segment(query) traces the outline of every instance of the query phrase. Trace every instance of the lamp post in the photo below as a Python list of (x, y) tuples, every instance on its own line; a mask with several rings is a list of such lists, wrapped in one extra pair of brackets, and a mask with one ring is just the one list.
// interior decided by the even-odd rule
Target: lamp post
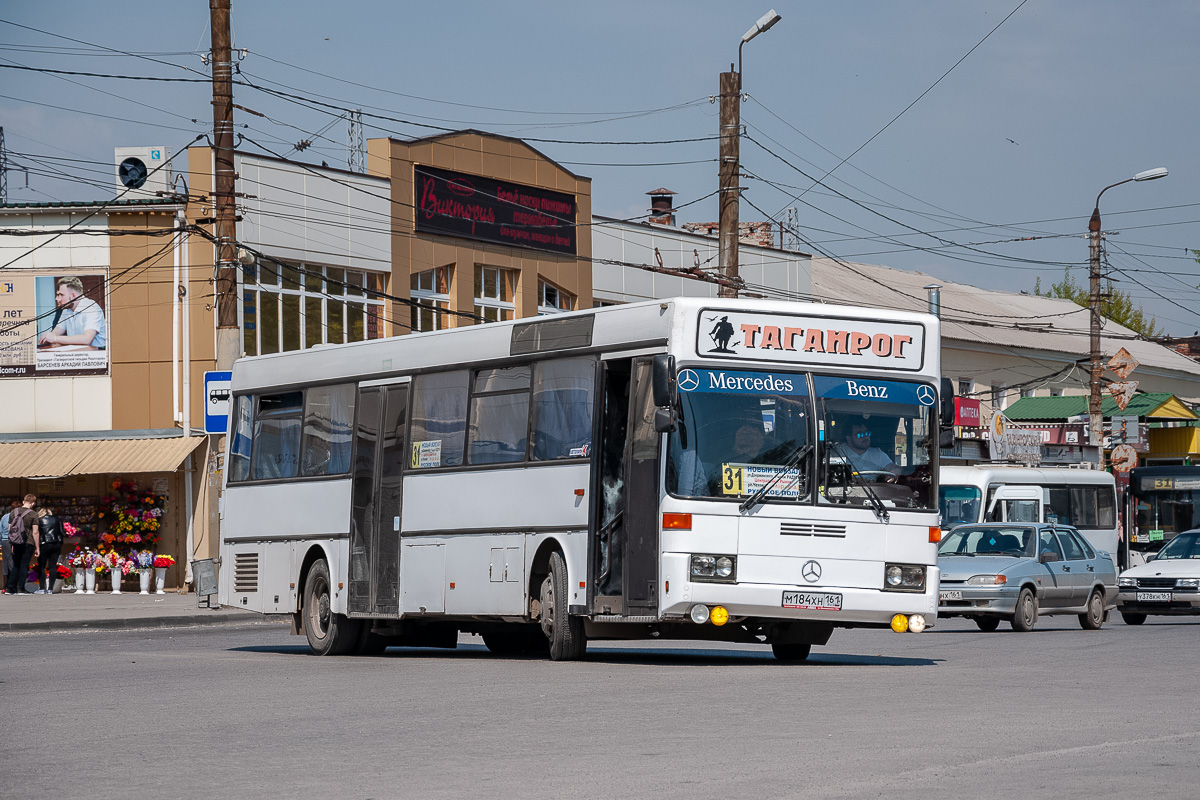
[(719, 266), (725, 280), (719, 287), (719, 297), (737, 297), (739, 225), (740, 182), (740, 110), (742, 47), (756, 36), (770, 28), (782, 18), (773, 8), (764, 15), (743, 35), (739, 44), (737, 70), (720, 74), (719, 198)]
[(1129, 182), (1154, 180), (1168, 176), (1168, 171), (1164, 166), (1137, 173), (1132, 177), (1107, 186), (1098, 194), (1093, 212), (1089, 222), (1089, 299), (1090, 319), (1089, 436), (1091, 442), (1098, 447), (1100, 467), (1104, 466), (1104, 456), (1102, 442), (1102, 421), (1101, 378), (1103, 370), (1100, 348), (1101, 319), (1100, 310), (1100, 283), (1101, 219), (1099, 209), (1100, 198), (1107, 190)]

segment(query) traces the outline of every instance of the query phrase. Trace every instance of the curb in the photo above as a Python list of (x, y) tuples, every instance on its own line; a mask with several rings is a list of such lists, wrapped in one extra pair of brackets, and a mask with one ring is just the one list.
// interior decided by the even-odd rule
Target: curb
[(0, 623), (0, 633), (47, 632), (74, 630), (127, 630), (206, 626), (243, 626), (267, 624), (290, 624), (290, 615), (282, 614), (259, 615), (249, 614), (231, 617), (214, 613), (164, 617), (61, 620), (46, 622), (22, 622)]

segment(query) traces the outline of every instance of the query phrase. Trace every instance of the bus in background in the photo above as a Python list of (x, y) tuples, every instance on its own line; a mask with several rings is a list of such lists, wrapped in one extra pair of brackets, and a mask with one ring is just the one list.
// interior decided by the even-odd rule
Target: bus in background
[(491, 652), (546, 651), (556, 661), (582, 658), (589, 639), (682, 638), (768, 645), (779, 660), (803, 660), (839, 626), (920, 631), (937, 618), (938, 432), (952, 417), (952, 396), (940, 389), (938, 320), (925, 314), (769, 301), (673, 299), (241, 359), (235, 363), (221, 523), (220, 603), (266, 613), (289, 613), (317, 654), (372, 653), (391, 645), (454, 647), (460, 632), (479, 634)]
[(1181, 466), (1139, 466), (1129, 472), (1129, 488), (1133, 510), (1129, 541), (1132, 563), (1144, 563), (1146, 556), (1159, 550), (1179, 533), (1200, 527), (1200, 466)]
[(1055, 522), (1075, 527), (1095, 549), (1106, 551), (1116, 560), (1119, 548), (1115, 477), (1106, 471), (1062, 468), (1030, 468), (1002, 465), (944, 466), (939, 494), (943, 528), (948, 529), (958, 524), (984, 522)]

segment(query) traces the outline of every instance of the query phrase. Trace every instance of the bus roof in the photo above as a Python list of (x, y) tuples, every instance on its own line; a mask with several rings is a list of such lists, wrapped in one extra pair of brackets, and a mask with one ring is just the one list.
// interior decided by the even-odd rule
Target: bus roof
[[(866, 338), (864, 364), (833, 364), (832, 369), (852, 367), (858, 372), (873, 371), (935, 375), (939, 364), (937, 318), (927, 314), (836, 305), (765, 300), (703, 298), (665, 299), (386, 338), (237, 359), (233, 371), (233, 391), (366, 378), (378, 379), (464, 364), (501, 362), (535, 354), (569, 355), (641, 349), (666, 352), (669, 341), (676, 358), (696, 360), (702, 330), (713, 318), (728, 317), (747, 320), (729, 348), (713, 358), (744, 363), (748, 368), (820, 367), (820, 345), (814, 339), (805, 346), (802, 327), (784, 327), (787, 322), (835, 321), (845, 335)], [(789, 333), (788, 347), (761, 337), (743, 353), (734, 351), (744, 342), (750, 346), (752, 335), (744, 330), (755, 320), (781, 319), (773, 334)], [(892, 367), (881, 362), (903, 355), (903, 364)], [(860, 327), (865, 332), (845, 334)], [(874, 353), (869, 341), (876, 338)], [(802, 355), (788, 357), (788, 350)]]
[(1111, 473), (1099, 470), (1047, 467), (1043, 468), (1036, 468), (1002, 465), (990, 465), (983, 464), (967, 466), (942, 466), (940, 473), (941, 486), (958, 485), (984, 486), (994, 483), (1027, 484), (1115, 484), (1115, 478)]

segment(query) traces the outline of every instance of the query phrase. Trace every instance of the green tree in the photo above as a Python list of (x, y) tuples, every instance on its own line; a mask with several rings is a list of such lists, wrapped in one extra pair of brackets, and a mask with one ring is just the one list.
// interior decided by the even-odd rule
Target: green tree
[[(1155, 318), (1146, 314), (1139, 305), (1135, 304), (1129, 292), (1115, 288), (1112, 282), (1108, 281), (1102, 289), (1100, 305), (1100, 313), (1104, 317), (1136, 332), (1147, 338), (1161, 337), (1165, 333), (1157, 324)], [(1042, 290), (1040, 277), (1035, 281), (1034, 295), (1070, 300), (1086, 308), (1089, 304), (1089, 289), (1075, 281), (1067, 268), (1062, 280), (1051, 284), (1048, 290)]]

